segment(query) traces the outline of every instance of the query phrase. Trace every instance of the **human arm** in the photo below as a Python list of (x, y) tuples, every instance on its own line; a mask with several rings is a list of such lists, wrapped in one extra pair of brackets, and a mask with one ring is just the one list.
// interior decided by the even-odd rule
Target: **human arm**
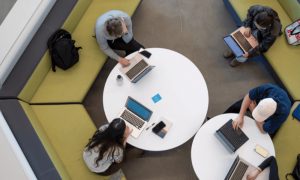
[(121, 57), (114, 52), (109, 46), (107, 42), (107, 38), (106, 40), (104, 33), (99, 33), (96, 28), (96, 36), (97, 42), (101, 49), (105, 54), (111, 58), (116, 60), (123, 66), (127, 66), (131, 63), (130, 62), (128, 59)]
[(251, 100), (249, 97), (249, 94), (248, 94), (244, 97), (240, 110), (239, 115), (234, 119), (233, 124), (233, 128), (236, 129), (239, 127), (242, 127), (243, 125), (244, 120), (244, 116), (249, 106), (250, 106)]
[(272, 46), (276, 39), (276, 36), (270, 35), (269, 35), (265, 37), (264, 36), (261, 42), (256, 47), (249, 50), (248, 52), (248, 56), (252, 56), (256, 54), (260, 54), (265, 52)]
[(96, 25), (96, 30), (95, 28), (96, 35), (96, 39), (98, 44), (100, 48), (105, 54), (111, 58), (116, 60), (119, 61), (120, 57), (120, 56), (115, 53), (109, 46), (103, 30), (101, 25), (97, 26), (97, 23)]
[(123, 138), (123, 146), (126, 147), (127, 140), (131, 133), (132, 133), (133, 129), (130, 129), (127, 125), (126, 127)]
[(248, 173), (246, 177), (247, 180), (255, 180), (257, 177), (262, 171), (259, 167), (255, 169)]

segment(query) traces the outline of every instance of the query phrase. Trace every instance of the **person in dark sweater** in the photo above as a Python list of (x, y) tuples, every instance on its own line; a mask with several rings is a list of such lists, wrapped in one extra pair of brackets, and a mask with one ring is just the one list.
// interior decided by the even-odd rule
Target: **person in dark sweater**
[(235, 103), (226, 110), (225, 113), (239, 113), (239, 115), (235, 118), (233, 122), (233, 126), (235, 129), (239, 126), (240, 127), (243, 125), (245, 113), (248, 111), (256, 121), (257, 126), (262, 133), (269, 133), (272, 138), (275, 133), (288, 117), (291, 107), (291, 102), (286, 92), (278, 86), (268, 83), (269, 84), (264, 84), (260, 86), (250, 90), (248, 94), (241, 100)]
[(246, 179), (249, 180), (255, 180), (257, 177), (265, 168), (270, 167), (269, 180), (279, 180), (278, 169), (277, 163), (275, 158), (274, 156), (270, 156), (261, 163), (258, 167), (258, 168), (252, 171), (247, 174)]
[(257, 5), (249, 7), (246, 19), (243, 21), (243, 25), (246, 29), (243, 36), (249, 37), (251, 33), (257, 40), (259, 44), (254, 48), (247, 52), (241, 57), (234, 57), (233, 59), (234, 55), (231, 51), (227, 51), (223, 54), (224, 58), (233, 58), (231, 61), (230, 64), (233, 68), (237, 66), (248, 59), (252, 57), (257, 56), (267, 51), (273, 44), (278, 36), (282, 34), (282, 26), (278, 15), (276, 11), (269, 7), (265, 6)]

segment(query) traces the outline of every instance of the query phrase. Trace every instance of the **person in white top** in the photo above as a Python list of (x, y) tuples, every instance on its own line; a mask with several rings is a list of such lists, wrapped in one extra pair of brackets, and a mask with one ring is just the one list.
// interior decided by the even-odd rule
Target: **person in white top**
[(83, 158), (88, 168), (93, 172), (103, 175), (109, 175), (113, 173), (119, 169), (111, 168), (113, 164), (122, 162), (124, 158), (124, 150), (126, 143), (128, 137), (132, 131), (128, 128), (123, 120), (119, 118), (113, 120), (110, 124), (103, 125), (97, 130), (89, 141), (85, 148), (83, 152)]

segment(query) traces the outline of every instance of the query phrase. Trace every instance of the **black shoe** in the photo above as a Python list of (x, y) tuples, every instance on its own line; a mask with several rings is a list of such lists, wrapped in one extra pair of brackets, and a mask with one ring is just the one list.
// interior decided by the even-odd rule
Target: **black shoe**
[(228, 50), (223, 53), (223, 57), (227, 59), (229, 58), (233, 58), (234, 56), (233, 52), (230, 50)]
[(236, 58), (235, 58), (231, 60), (230, 65), (232, 67), (236, 67), (240, 65), (242, 63), (238, 61), (237, 62)]

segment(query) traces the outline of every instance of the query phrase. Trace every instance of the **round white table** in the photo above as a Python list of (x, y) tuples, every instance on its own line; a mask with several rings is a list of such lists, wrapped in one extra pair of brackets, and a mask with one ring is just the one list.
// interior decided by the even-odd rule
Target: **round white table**
[[(262, 134), (256, 125), (254, 120), (246, 116), (245, 116), (244, 120), (244, 124), (242, 128), (243, 132), (249, 137), (249, 140), (243, 145), (234, 153), (230, 153), (215, 135), (216, 130), (226, 123), (230, 119), (234, 119), (238, 114), (223, 114), (215, 117), (211, 119), (202, 126), (196, 135), (193, 141), (191, 153), (192, 164), (195, 172), (199, 179), (203, 180), (218, 179), (224, 179), (228, 172), (235, 159), (238, 155), (247, 161), (251, 164), (256, 167), (265, 159), (254, 151), (255, 145), (258, 144), (268, 150), (269, 154), (275, 156), (275, 152), (273, 144), (271, 139), (268, 134)], [(263, 179), (267, 180), (269, 173), (269, 168), (266, 168), (258, 177), (257, 179)]]
[[(169, 131), (163, 139), (152, 133), (151, 129), (143, 131), (140, 136), (136, 139), (130, 136), (127, 142), (130, 144), (141, 149), (152, 151), (161, 151), (171, 149), (181, 145), (190, 139), (198, 131), (206, 117), (208, 106), (208, 92), (205, 80), (197, 67), (186, 57), (174, 51), (161, 48), (148, 48), (147, 50), (152, 54), (150, 58), (145, 60), (150, 64), (156, 67), (145, 75), (141, 80), (136, 83), (131, 83), (123, 74), (123, 83), (120, 85), (116, 80), (117, 75), (121, 74), (120, 69), (120, 64), (116, 65), (108, 77), (104, 88), (103, 99), (103, 103), (105, 114), (109, 122), (110, 122), (119, 115), (126, 102), (128, 96), (132, 97), (154, 112), (150, 118), (148, 125), (159, 121), (162, 116), (172, 122), (172, 126)], [(152, 102), (152, 97), (159, 93), (162, 99), (156, 103)], [(127, 57), (129, 59), (135, 55), (135, 52)]]

